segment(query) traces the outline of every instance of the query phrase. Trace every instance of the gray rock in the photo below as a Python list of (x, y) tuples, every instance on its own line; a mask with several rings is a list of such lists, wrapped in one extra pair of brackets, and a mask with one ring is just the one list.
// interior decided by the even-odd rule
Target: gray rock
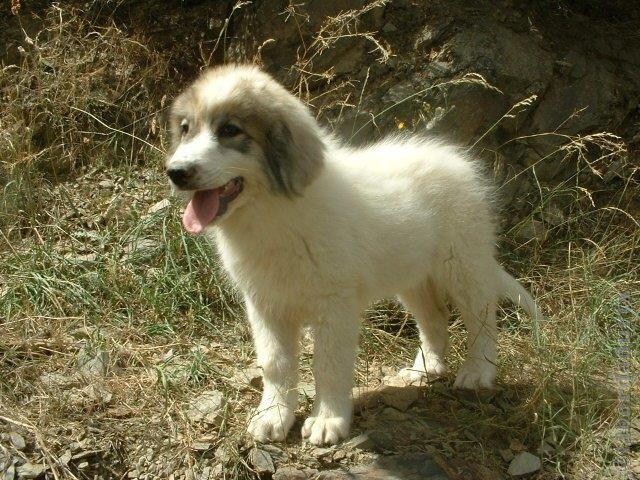
[(98, 352), (95, 356), (91, 356), (87, 351), (81, 350), (78, 355), (77, 361), (77, 365), (83, 375), (90, 377), (101, 377), (106, 375), (109, 362), (109, 354), (105, 351)]
[(272, 459), (269, 453), (254, 446), (249, 453), (248, 458), (249, 463), (253, 466), (257, 474), (260, 475), (273, 474), (276, 470)]
[(197, 442), (193, 442), (192, 447), (193, 450), (203, 452), (209, 450), (211, 447), (211, 443), (205, 442), (201, 442), (195, 441)]
[(8, 466), (4, 472), (4, 480), (14, 480), (16, 473), (15, 468), (16, 467), (12, 464)]
[(300, 391), (300, 396), (304, 399), (309, 399), (311, 400), (315, 398), (316, 394), (315, 385), (312, 383), (300, 383), (298, 387), (299, 393)]
[(271, 479), (275, 480), (307, 480), (309, 477), (304, 471), (297, 468), (288, 466), (289, 467), (283, 467), (278, 469)]
[(23, 437), (18, 433), (14, 431), (10, 432), (10, 440), (12, 444), (16, 449), (20, 451), (24, 449), (26, 447), (26, 443)]
[(149, 207), (148, 212), (150, 214), (158, 212), (166, 209), (170, 206), (170, 202), (169, 199), (164, 199), (160, 201)]
[(403, 412), (407, 410), (412, 404), (418, 400), (420, 396), (419, 389), (415, 387), (387, 387), (383, 389), (382, 388), (380, 397), (383, 403), (388, 406), (392, 407)]
[(519, 476), (534, 472), (541, 468), (541, 462), (540, 458), (528, 452), (520, 452), (511, 462), (508, 469), (508, 473), (513, 476)]
[(261, 368), (257, 367), (249, 367), (243, 369), (239, 371), (234, 375), (232, 379), (232, 383), (241, 389), (245, 390), (250, 388), (259, 389), (262, 387), (262, 379), (263, 373)]
[(217, 424), (220, 419), (220, 412), (224, 399), (222, 392), (215, 390), (210, 390), (204, 392), (191, 403), (188, 411), (187, 416), (191, 422), (202, 422), (210, 424)]
[(368, 449), (373, 448), (374, 444), (369, 435), (369, 432), (365, 432), (352, 438), (343, 444), (344, 447), (352, 449), (358, 448), (361, 449)]
[(29, 462), (22, 465), (17, 468), (17, 474), (19, 479), (34, 479), (44, 474), (48, 467), (40, 464), (34, 464)]

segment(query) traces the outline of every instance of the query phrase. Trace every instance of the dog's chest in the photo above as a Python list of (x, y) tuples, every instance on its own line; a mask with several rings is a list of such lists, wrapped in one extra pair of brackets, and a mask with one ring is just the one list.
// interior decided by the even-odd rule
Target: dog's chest
[(293, 245), (274, 245), (264, 241), (235, 241), (223, 235), (218, 235), (216, 239), (219, 252), (224, 266), (239, 289), (245, 293), (251, 293), (271, 298), (278, 297), (288, 301), (299, 297), (302, 285), (307, 287), (314, 282), (315, 273), (312, 268), (308, 258)]

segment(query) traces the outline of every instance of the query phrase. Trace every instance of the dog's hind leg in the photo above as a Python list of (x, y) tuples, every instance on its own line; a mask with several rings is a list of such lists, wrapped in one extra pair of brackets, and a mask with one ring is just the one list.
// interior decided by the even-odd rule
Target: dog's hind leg
[(444, 303), (430, 280), (415, 289), (402, 293), (399, 297), (401, 301), (414, 316), (419, 330), (421, 344), (412, 367), (400, 369), (399, 376), (409, 383), (419, 382), (424, 378), (443, 375), (446, 371), (446, 364), (444, 360), (448, 341), (448, 326), (449, 312), (445, 301)]
[(352, 393), (354, 370), (359, 329), (358, 307), (352, 299), (338, 298), (328, 298), (323, 300), (316, 312), (317, 318), (313, 325), (314, 345), (314, 373), (316, 385), (316, 398), (312, 413), (306, 420), (302, 429), (302, 436), (317, 445), (336, 443), (348, 434), (352, 416)]
[(455, 388), (470, 389), (489, 389), (493, 388), (496, 375), (496, 348), (497, 340), (496, 307), (497, 300), (493, 293), (487, 293), (489, 289), (483, 288), (482, 284), (476, 284), (476, 291), (467, 291), (453, 300), (459, 308), (468, 333), (467, 344), (467, 355), (464, 363), (458, 372), (454, 385)]
[(295, 419), (294, 412), (298, 404), (297, 382), (298, 378), (298, 368), (297, 364), (301, 324), (291, 313), (279, 308), (255, 305), (250, 299), (245, 299), (258, 359), (258, 364), (263, 370), (263, 390), (261, 402), (251, 418), (247, 429), (255, 440), (262, 442), (284, 440)]

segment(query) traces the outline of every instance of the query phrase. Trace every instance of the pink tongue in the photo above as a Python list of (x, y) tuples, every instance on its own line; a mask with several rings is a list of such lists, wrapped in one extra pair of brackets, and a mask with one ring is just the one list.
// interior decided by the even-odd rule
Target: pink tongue
[(213, 221), (217, 215), (219, 208), (219, 189), (213, 189), (204, 191), (197, 191), (185, 209), (182, 220), (184, 228), (190, 233), (195, 234), (201, 233), (207, 225)]

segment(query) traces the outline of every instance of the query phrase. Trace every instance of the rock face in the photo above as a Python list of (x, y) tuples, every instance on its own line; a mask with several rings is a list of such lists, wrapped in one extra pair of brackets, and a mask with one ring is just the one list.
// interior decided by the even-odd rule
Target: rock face
[[(266, 68), (309, 99), (339, 135), (358, 144), (397, 130), (427, 131), (469, 147), (493, 170), (501, 199), (516, 221), (529, 213), (529, 204), (538, 202), (539, 189), (554, 188), (581, 172), (578, 179), (582, 187), (614, 192), (632, 169), (614, 168), (617, 160), (626, 163), (624, 151), (610, 159), (601, 156), (602, 142), (587, 135), (607, 131), (623, 137), (633, 150), (640, 142), (636, 126), (640, 119), (640, 39), (625, 33), (624, 19), (640, 18), (640, 9), (629, 5), (607, 13), (614, 26), (597, 17), (599, 9), (580, 2), (569, 3), (570, 15), (563, 15), (542, 2), (519, 4), (507, 2), (497, 10), (494, 2), (433, 1), (395, 2), (368, 9), (348, 20), (346, 11), (354, 12), (364, 6), (362, 0), (345, 0), (337, 2), (310, 2), (296, 11), (304, 20), (300, 29), (284, 15), (274, 15), (287, 7), (276, 2), (265, 2), (248, 8), (244, 16), (238, 16), (232, 26), (238, 35), (232, 43), (233, 57), (248, 58), (268, 39), (275, 39), (259, 51)], [(328, 32), (340, 36), (340, 25), (349, 25), (350, 32), (372, 32), (390, 55), (384, 55), (370, 37), (355, 35), (330, 43)], [(595, 172), (566, 145), (586, 136), (587, 159), (598, 164)], [(358, 100), (356, 109), (347, 109), (337, 96)], [(342, 82), (349, 82), (336, 90), (336, 95), (318, 95)], [(567, 209), (570, 200), (557, 199), (554, 208)], [(300, 74), (300, 69), (318, 76)], [(610, 35), (612, 27), (620, 34)], [(264, 17), (274, 21), (261, 22)]]

